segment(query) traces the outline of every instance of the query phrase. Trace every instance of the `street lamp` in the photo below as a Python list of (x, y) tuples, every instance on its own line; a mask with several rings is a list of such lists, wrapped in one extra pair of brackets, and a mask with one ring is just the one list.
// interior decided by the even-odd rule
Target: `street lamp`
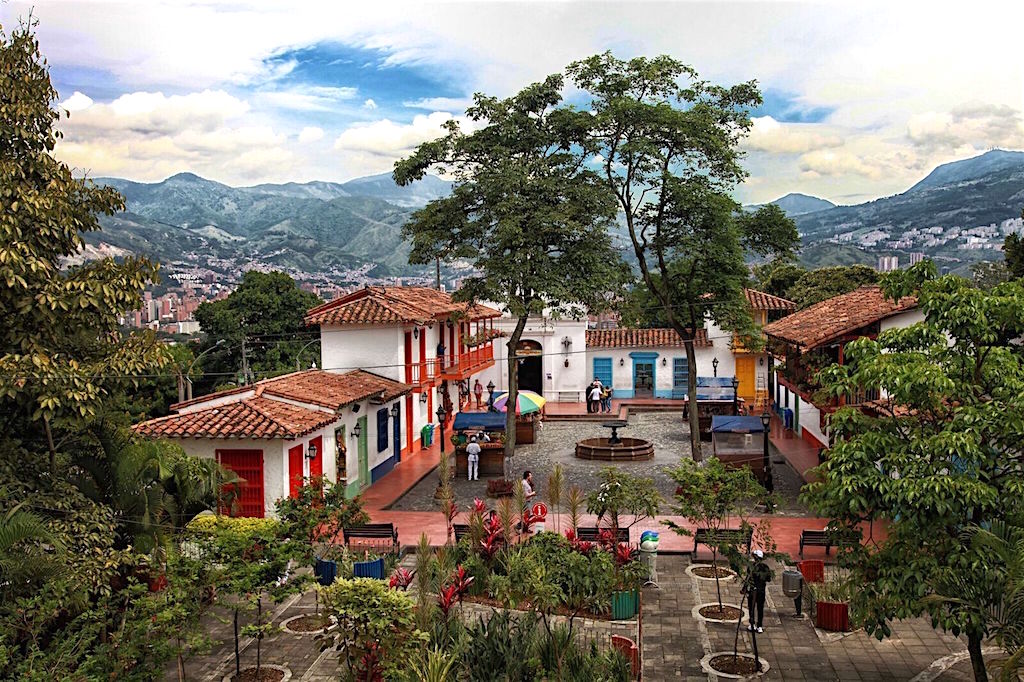
[(738, 377), (734, 376), (731, 383), (732, 387), (734, 390), (734, 397), (733, 401), (734, 405), (734, 415), (739, 415), (738, 392), (739, 383)]
[[(774, 487), (771, 463), (769, 452), (769, 439), (771, 416), (769, 412), (765, 410), (760, 417), (761, 422), (763, 426), (764, 443), (763, 452), (763, 468), (765, 480), (765, 487), (770, 495), (774, 492)], [(769, 510), (772, 505), (769, 501)]]
[(486, 388), (489, 394), (488, 405), (488, 411), (492, 411), (494, 408), (494, 399), (495, 385), (493, 380), (488, 382)]
[(296, 356), (296, 371), (301, 371), (301, 355), (305, 349), (314, 344), (320, 342), (320, 339), (314, 339), (303, 346), (298, 352)]
[(444, 427), (444, 423), (446, 415), (446, 412), (443, 405), (438, 407), (436, 414), (438, 420), (440, 432), (439, 445), (440, 443), (440, 452), (443, 456), (445, 452)]
[(185, 375), (185, 381), (187, 389), (187, 400), (193, 400), (193, 383), (190, 377), (191, 371), (199, 360), (201, 358), (208, 353), (226, 343), (226, 339), (220, 339), (212, 346), (198, 355), (190, 365)]
[(719, 364), (719, 360), (716, 356), (712, 361), (713, 371), (713, 376), (717, 378), (717, 372)]

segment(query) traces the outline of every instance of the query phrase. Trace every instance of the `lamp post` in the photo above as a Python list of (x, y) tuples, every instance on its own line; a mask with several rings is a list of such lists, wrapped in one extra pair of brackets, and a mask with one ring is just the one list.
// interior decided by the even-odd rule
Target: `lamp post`
[(774, 493), (774, 487), (769, 449), (770, 445), (769, 439), (771, 416), (769, 412), (765, 410), (760, 417), (763, 428), (763, 468), (765, 480), (765, 487), (769, 494)]
[(495, 386), (493, 380), (488, 382), (486, 388), (489, 394), (488, 403), (488, 411), (493, 411)]
[(739, 383), (738, 377), (734, 376), (732, 380), (731, 384), (734, 390), (734, 396), (733, 400), (734, 406), (734, 415), (739, 415), (738, 395), (738, 391)]
[(441, 455), (444, 455), (445, 451), (444, 428), (444, 423), (446, 415), (446, 412), (443, 406), (439, 406), (436, 412), (440, 431), (440, 435), (439, 442)]
[(314, 339), (303, 346), (298, 352), (296, 356), (296, 371), (301, 371), (301, 356), (304, 350), (315, 343), (319, 343), (321, 339)]
[(193, 383), (190, 377), (191, 371), (199, 360), (201, 358), (208, 353), (226, 343), (226, 339), (220, 339), (213, 346), (202, 352), (193, 360), (185, 374), (185, 382), (187, 390), (187, 400), (192, 400), (193, 396)]
[(717, 378), (717, 372), (719, 364), (719, 360), (716, 356), (712, 361), (713, 371), (713, 376)]

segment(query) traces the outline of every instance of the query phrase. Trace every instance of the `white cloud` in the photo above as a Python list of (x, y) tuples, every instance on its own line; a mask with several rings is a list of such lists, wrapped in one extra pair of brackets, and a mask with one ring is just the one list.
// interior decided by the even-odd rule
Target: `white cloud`
[(752, 118), (753, 125), (749, 134), (742, 144), (744, 148), (751, 150), (785, 154), (805, 153), (813, 150), (840, 147), (844, 142), (839, 135), (827, 131), (827, 126), (819, 124), (791, 123), (780, 123), (770, 116)]
[(69, 112), (76, 112), (87, 108), (93, 104), (93, 100), (79, 91), (75, 91), (70, 97), (60, 102), (59, 106)]
[(334, 144), (336, 149), (394, 158), (411, 151), (418, 145), (424, 142), (436, 139), (444, 134), (442, 125), (453, 118), (451, 114), (444, 112), (434, 112), (428, 115), (417, 115), (410, 124), (397, 123), (389, 119), (384, 119), (370, 123), (358, 123), (351, 126), (339, 135)]
[(473, 100), (469, 98), (430, 97), (416, 100), (403, 102), (404, 107), (422, 109), (433, 111), (463, 112), (473, 104)]
[(166, 134), (189, 128), (209, 131), (219, 126), (226, 120), (244, 115), (249, 111), (249, 104), (223, 91), (206, 90), (201, 92), (167, 96), (160, 92), (135, 92), (122, 95), (108, 104), (94, 103), (78, 109), (72, 117), (69, 128), (73, 130), (95, 130), (126, 129), (143, 134)]
[(372, 99), (366, 99), (363, 105), (363, 107), (370, 110), (374, 110), (378, 108), (376, 102)]
[(907, 123), (907, 136), (914, 145), (929, 150), (952, 150), (966, 147), (979, 150), (995, 147), (1024, 147), (1024, 127), (1020, 111), (1005, 105), (970, 104), (957, 106), (947, 113), (930, 111), (911, 116)]
[(324, 137), (324, 133), (323, 128), (312, 126), (310, 127), (304, 127), (298, 136), (298, 142), (302, 144), (318, 141)]
[(261, 105), (269, 107), (298, 111), (314, 112), (319, 111), (335, 111), (342, 102), (355, 98), (358, 94), (358, 89), (351, 87), (336, 87), (303, 86), (282, 90), (260, 91), (254, 95), (254, 99)]

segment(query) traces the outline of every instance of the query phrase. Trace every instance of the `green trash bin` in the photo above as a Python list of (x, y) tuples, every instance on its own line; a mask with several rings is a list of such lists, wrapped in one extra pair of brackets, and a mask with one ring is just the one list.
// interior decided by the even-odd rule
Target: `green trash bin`
[(423, 426), (421, 430), (421, 440), (423, 447), (429, 447), (432, 445), (433, 435), (433, 425), (429, 424)]

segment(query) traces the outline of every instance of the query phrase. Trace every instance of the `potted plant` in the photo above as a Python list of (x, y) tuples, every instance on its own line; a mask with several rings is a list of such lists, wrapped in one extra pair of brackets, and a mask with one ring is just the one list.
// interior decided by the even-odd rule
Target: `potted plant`
[(822, 583), (810, 583), (809, 588), (814, 601), (815, 619), (815, 626), (824, 630), (838, 632), (846, 632), (850, 630), (849, 608), (850, 588), (849, 582), (835, 576), (830, 576)]

